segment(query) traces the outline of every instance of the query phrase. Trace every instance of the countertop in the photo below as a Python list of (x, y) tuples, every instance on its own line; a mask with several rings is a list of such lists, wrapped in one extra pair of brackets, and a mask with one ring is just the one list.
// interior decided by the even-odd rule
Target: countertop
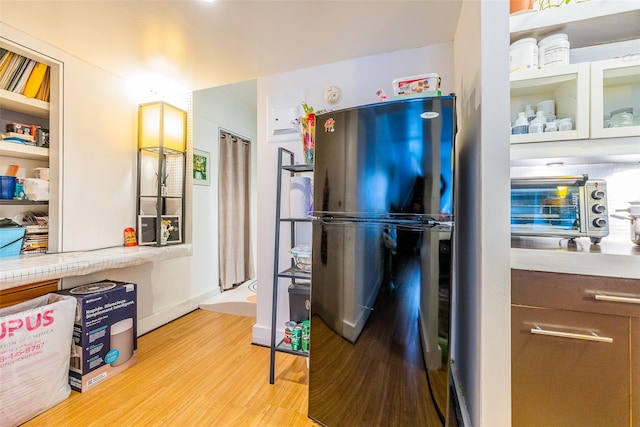
[(177, 244), (157, 247), (153, 246), (115, 247), (87, 251), (69, 252), (54, 254), (30, 255), (0, 259), (0, 290), (6, 289), (36, 282), (67, 277), (84, 275), (115, 268), (122, 268), (134, 266), (149, 262), (159, 261), (191, 255), (192, 248), (190, 244)]
[(605, 276), (612, 277), (640, 278), (640, 246), (634, 244), (629, 240), (618, 240), (605, 238), (597, 245), (591, 244), (589, 238), (580, 238), (575, 240), (575, 245), (570, 244), (567, 239), (551, 238), (541, 238), (513, 237), (511, 241), (511, 268), (518, 269)]

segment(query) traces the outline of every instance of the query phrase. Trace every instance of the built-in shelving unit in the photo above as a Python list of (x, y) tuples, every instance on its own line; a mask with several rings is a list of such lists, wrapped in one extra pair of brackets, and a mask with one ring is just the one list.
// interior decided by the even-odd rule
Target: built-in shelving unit
[[(594, 59), (587, 54), (580, 55), (580, 62), (567, 66), (512, 73), (510, 77), (511, 103), (511, 121), (524, 105), (547, 99), (555, 99), (560, 116), (571, 117), (575, 123), (572, 131), (517, 135), (511, 135), (510, 155), (512, 168), (527, 167), (540, 167), (555, 164), (587, 170), (597, 167), (601, 171), (609, 165), (613, 168), (631, 168), (640, 162), (640, 126), (634, 122), (631, 126), (611, 127), (607, 122), (607, 115), (618, 108), (633, 107), (636, 117), (640, 112), (640, 59), (630, 53), (624, 57), (602, 59), (599, 52)], [(601, 53), (602, 45), (632, 40), (629, 46), (636, 46), (635, 40), (640, 40), (640, 3), (628, 1), (613, 2), (592, 1), (565, 5), (548, 10), (517, 13), (510, 17), (511, 42), (527, 37), (542, 38), (553, 33), (567, 33), (572, 49), (580, 47), (584, 53), (596, 45)], [(533, 245), (512, 248), (512, 266), (526, 267), (527, 263), (555, 271), (595, 273), (589, 269), (581, 269), (579, 265), (618, 265), (615, 270), (625, 277), (635, 277), (640, 273), (628, 263), (637, 263), (638, 249), (627, 239), (622, 242), (609, 237), (588, 251), (564, 251), (556, 242), (552, 255), (548, 246)], [(564, 270), (553, 270), (559, 268), (553, 261), (544, 263), (537, 260), (548, 260), (556, 256), (562, 257)], [(624, 203), (609, 207), (612, 211)]]
[[(48, 146), (38, 146), (0, 140), (0, 174), (5, 174), (8, 165), (18, 165), (17, 178), (36, 178), (36, 168), (45, 167), (50, 168), (49, 201), (41, 201), (6, 199), (0, 201), (0, 217), (16, 218), (19, 222), (26, 212), (46, 213), (48, 220), (48, 252), (56, 252), (60, 250), (61, 223), (60, 212), (60, 177), (58, 164), (61, 140), (61, 101), (60, 90), (62, 82), (62, 64), (50, 56), (31, 49), (19, 40), (10, 40), (3, 35), (0, 39), (0, 47), (19, 56), (48, 67), (44, 79), (49, 88), (48, 95), (37, 95), (40, 99), (27, 97), (19, 93), (20, 89), (14, 88), (16, 92), (0, 88), (0, 133), (6, 133), (5, 124), (13, 122), (38, 126), (48, 131)], [(50, 99), (48, 102), (41, 99)]]

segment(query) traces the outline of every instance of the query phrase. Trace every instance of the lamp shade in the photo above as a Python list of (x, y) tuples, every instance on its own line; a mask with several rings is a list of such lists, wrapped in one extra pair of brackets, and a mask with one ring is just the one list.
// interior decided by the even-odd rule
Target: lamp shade
[(156, 102), (139, 105), (138, 142), (139, 148), (155, 150), (163, 149), (165, 151), (184, 152), (186, 143), (186, 112), (164, 102)]

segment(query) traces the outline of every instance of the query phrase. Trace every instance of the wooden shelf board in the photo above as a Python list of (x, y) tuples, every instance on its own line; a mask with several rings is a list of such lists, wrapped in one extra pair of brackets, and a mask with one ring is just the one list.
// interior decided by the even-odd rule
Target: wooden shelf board
[[(550, 34), (559, 33), (568, 33), (572, 49), (640, 38), (640, 4), (636, 1), (591, 1), (578, 4), (572, 4), (541, 11), (533, 11), (510, 16), (509, 25), (511, 36), (511, 42), (527, 37), (535, 37), (538, 41)], [(594, 28), (606, 29), (606, 31), (594, 31)]]
[(49, 149), (47, 148), (27, 145), (4, 141), (0, 140), (0, 155), (10, 157), (16, 157), (25, 159), (46, 160), (49, 158)]
[(4, 90), (0, 90), (0, 108), (14, 111), (38, 117), (45, 118), (49, 118), (50, 104), (47, 102), (32, 98), (28, 98), (20, 94)]
[(587, 164), (620, 162), (631, 163), (640, 162), (640, 145), (637, 141), (637, 137), (623, 137), (619, 138), (608, 138), (562, 141), (549, 141), (526, 144), (511, 144), (511, 166), (526, 166), (543, 165), (547, 163), (560, 161), (567, 165), (572, 164)]

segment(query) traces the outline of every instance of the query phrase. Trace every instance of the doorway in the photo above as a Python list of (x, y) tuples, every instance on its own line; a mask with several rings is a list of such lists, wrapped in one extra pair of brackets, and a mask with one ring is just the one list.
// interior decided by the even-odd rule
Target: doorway
[(219, 285), (221, 291), (232, 289), (255, 277), (252, 255), (250, 206), (251, 188), (251, 140), (223, 129), (219, 129), (219, 199), (218, 204), (219, 222), (218, 226), (219, 234)]

